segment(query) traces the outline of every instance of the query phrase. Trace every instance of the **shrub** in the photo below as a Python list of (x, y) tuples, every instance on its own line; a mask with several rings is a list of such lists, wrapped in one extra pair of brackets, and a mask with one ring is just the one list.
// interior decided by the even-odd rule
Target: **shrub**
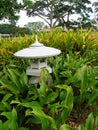
[(13, 25), (7, 24), (1, 24), (0, 27), (0, 33), (3, 34), (12, 34), (14, 36), (19, 36), (19, 35), (23, 36), (27, 34), (30, 35), (31, 34), (31, 30), (27, 28), (18, 27)]

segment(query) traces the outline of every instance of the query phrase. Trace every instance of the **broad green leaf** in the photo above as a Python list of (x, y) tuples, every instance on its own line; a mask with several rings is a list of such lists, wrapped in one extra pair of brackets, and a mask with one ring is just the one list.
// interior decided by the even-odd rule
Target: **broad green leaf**
[(3, 97), (2, 101), (5, 102), (13, 95), (9, 93), (7, 94)]
[(21, 84), (23, 89), (27, 86), (28, 80), (28, 78), (25, 72), (23, 72), (20, 76), (20, 82)]
[(44, 105), (46, 103), (47, 99), (46, 100), (47, 93), (49, 89), (48, 82), (48, 78), (51, 78), (49, 73), (48, 70), (44, 69), (43, 69), (41, 73), (41, 76), (42, 78), (40, 82), (40, 87), (38, 88), (38, 92), (41, 105)]
[(10, 104), (21, 104), (21, 102), (17, 100), (12, 100)]
[[(51, 117), (45, 114), (42, 110), (39, 110), (39, 109), (35, 109), (36, 110), (30, 111), (30, 110), (27, 110), (26, 113), (27, 116), (33, 116), (36, 119), (33, 119), (33, 120), (35, 123), (41, 123), (42, 124), (42, 130), (46, 130), (46, 129), (51, 126), (51, 128), (56, 129), (56, 124), (55, 124), (55, 120)], [(49, 126), (49, 124), (51, 125)], [(39, 121), (40, 120), (40, 122)], [(51, 124), (50, 124), (51, 123)]]
[(98, 116), (96, 116), (95, 121), (95, 130), (97, 130), (98, 128)]
[(52, 117), (56, 118), (55, 117), (55, 114), (58, 113), (58, 110), (61, 106), (59, 102), (56, 103), (50, 104), (48, 104), (48, 106), (49, 110), (52, 115)]
[(71, 71), (63, 71), (60, 73), (62, 77), (64, 77), (71, 78), (72, 76)]
[(78, 130), (85, 130), (84, 125), (82, 123), (80, 126), (79, 124)]
[(41, 72), (41, 81), (47, 82), (48, 79), (51, 78), (51, 75), (50, 75), (48, 70), (46, 69), (42, 69)]
[(15, 87), (13, 83), (6, 81), (4, 81), (0, 80), (0, 82), (5, 88), (5, 89), (10, 91), (16, 95), (20, 94), (19, 93), (19, 91), (17, 87), (16, 86)]
[(73, 106), (73, 91), (71, 87), (66, 85), (58, 85), (57, 87), (61, 89), (67, 90), (66, 91), (64, 100), (62, 100), (62, 105), (69, 107), (70, 105), (70, 109), (68, 110), (71, 110)]
[(16, 72), (17, 70), (8, 69), (8, 73), (7, 73), (9, 77), (11, 80), (12, 82), (13, 80), (13, 82), (16, 86), (19, 90), (21, 86), (21, 85), (19, 81), (19, 77), (15, 74), (15, 70)]
[(58, 94), (57, 92), (53, 92), (49, 94), (46, 98), (46, 102), (47, 104), (52, 102), (57, 98)]
[(42, 127), (42, 130), (47, 130), (48, 128), (48, 120), (44, 118), (40, 118)]
[(64, 84), (65, 85), (57, 85), (56, 87), (61, 89), (65, 89), (65, 91), (68, 86)]
[(7, 120), (7, 121), (3, 123), (3, 129), (5, 130), (9, 130), (10, 128), (10, 120)]
[(7, 102), (2, 101), (4, 107), (6, 111), (11, 111), (11, 105)]
[(3, 126), (4, 130), (10, 130), (8, 129), (13, 130), (18, 130), (17, 118), (17, 114), (15, 109), (13, 108), (12, 112), (2, 112), (1, 115), (5, 116), (8, 120), (3, 123)]
[(25, 115), (28, 116), (33, 116), (33, 119), (31, 119), (32, 121), (32, 123), (37, 124), (41, 124), (41, 122), (40, 118), (37, 117), (37, 116), (33, 114), (32, 110), (28, 109), (25, 111)]
[(86, 130), (93, 130), (94, 120), (93, 114), (91, 113), (86, 120), (85, 129)]
[(21, 105), (28, 108), (32, 108), (33, 110), (37, 110), (35, 109), (39, 110), (43, 109), (42, 108), (39, 102), (35, 101), (31, 101), (33, 102), (23, 102), (19, 105)]
[(98, 96), (98, 89), (95, 89), (91, 95), (86, 106), (87, 107), (92, 104), (97, 100)]
[(9, 121), (11, 118), (11, 112), (2, 112), (1, 115), (5, 116)]
[(69, 125), (65, 124), (61, 126), (59, 130), (73, 130)]
[(94, 117), (95, 116), (98, 116), (98, 108), (96, 108), (93, 112)]
[(0, 103), (0, 111), (5, 111), (5, 107), (3, 103), (1, 101)]
[(13, 109), (12, 112), (3, 112), (0, 114), (4, 116), (9, 120), (11, 120), (13, 117), (13, 115), (16, 120), (17, 116), (15, 109)]
[(73, 91), (71, 87), (69, 86), (63, 85), (59, 85), (56, 87), (62, 89), (61, 94), (62, 92), (62, 91), (66, 91), (65, 94), (61, 101), (61, 105), (62, 111), (63, 112), (59, 113), (59, 117), (58, 121), (59, 121), (58, 123), (60, 123), (60, 121), (63, 123), (64, 123), (70, 114), (70, 113), (72, 110), (73, 106), (73, 102), (74, 98), (73, 95)]
[(30, 129), (23, 127), (21, 127), (17, 130), (28, 130)]
[(46, 91), (47, 93), (48, 88), (47, 84), (43, 81), (41, 81), (40, 86), (40, 88), (38, 90), (39, 95), (42, 96), (46, 96)]
[(3, 130), (3, 123), (1, 119), (0, 122), (0, 130)]
[(61, 101), (65, 99), (66, 93), (67, 93), (66, 90), (61, 90), (60, 95), (60, 99)]
[(56, 83), (59, 84), (60, 82), (60, 81), (57, 69), (54, 67), (53, 68), (53, 74), (54, 74), (56, 79)]
[[(81, 89), (80, 89), (80, 92), (81, 92), (81, 98), (82, 98), (83, 93), (85, 93), (88, 86), (88, 78), (87, 78), (87, 66), (85, 65), (78, 69), (77, 78), (78, 78), (78, 80), (80, 80), (81, 81)], [(82, 99), (81, 100), (82, 100)]]
[(39, 95), (42, 96), (46, 96), (46, 92), (48, 91), (47, 80), (49, 79), (47, 79), (49, 75), (47, 74), (49, 74), (48, 70), (44, 69), (41, 71), (41, 75), (40, 88), (38, 90)]
[(94, 118), (93, 113), (90, 113), (87, 119), (86, 118), (86, 123), (84, 124), (79, 125), (78, 130), (97, 130), (98, 128), (98, 116), (95, 116)]
[(12, 112), (6, 112), (1, 114), (4, 115), (8, 118), (9, 126), (10, 130), (17, 130), (18, 129), (17, 118), (17, 114), (15, 109), (13, 108)]
[(15, 109), (14, 107), (11, 113), (12, 115), (12, 120), (15, 119), (13, 120), (17, 120), (17, 111)]
[[(39, 116), (37, 117), (41, 119), (39, 120), (45, 119), (46, 119), (46, 122), (47, 124), (47, 120), (51, 122), (51, 127), (55, 129), (56, 129), (56, 127), (55, 120), (51, 117), (45, 114), (43, 111), (39, 110), (33, 110), (33, 113), (37, 116)], [(43, 123), (44, 126), (45, 124), (44, 125), (45, 122), (41, 122)], [(44, 121), (45, 121), (45, 120), (44, 120)]]

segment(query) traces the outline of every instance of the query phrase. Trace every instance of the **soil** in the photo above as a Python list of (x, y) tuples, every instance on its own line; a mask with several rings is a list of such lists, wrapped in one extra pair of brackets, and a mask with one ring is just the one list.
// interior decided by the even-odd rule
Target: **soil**
[(77, 130), (77, 129), (80, 124), (84, 124), (88, 116), (93, 110), (93, 108), (91, 107), (87, 108), (89, 109), (83, 110), (82, 106), (81, 109), (80, 107), (78, 111), (76, 107), (76, 109), (72, 109), (74, 110), (72, 111), (70, 116), (67, 122), (67, 124), (73, 128), (73, 130)]
[(29, 130), (42, 130), (41, 127), (41, 125), (32, 124), (29, 126)]

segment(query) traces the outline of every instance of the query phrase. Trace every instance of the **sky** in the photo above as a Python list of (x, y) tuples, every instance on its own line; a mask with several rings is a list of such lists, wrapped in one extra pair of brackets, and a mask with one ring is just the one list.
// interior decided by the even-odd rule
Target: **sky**
[(20, 17), (18, 21), (17, 22), (17, 26), (23, 27), (23, 26), (29, 22), (34, 22), (39, 21), (42, 22), (40, 21), (45, 22), (43, 20), (38, 17), (29, 17), (26, 15), (26, 11), (20, 11)]

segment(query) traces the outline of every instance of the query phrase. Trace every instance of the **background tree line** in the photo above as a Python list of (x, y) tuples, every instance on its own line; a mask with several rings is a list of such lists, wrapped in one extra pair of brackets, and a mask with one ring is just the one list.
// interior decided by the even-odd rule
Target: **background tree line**
[[(97, 16), (98, 9), (97, 4), (98, 6), (98, 1), (91, 3), (91, 0), (61, 0), (34, 0), (36, 1), (28, 0), (20, 0), (22, 1), (16, 0), (1, 0), (0, 3), (0, 20), (7, 19), (9, 20), (10, 24), (16, 25), (18, 18), (19, 20), (19, 11), (22, 10), (26, 10), (29, 17), (37, 16), (44, 20), (45, 22), (49, 27), (50, 28), (55, 28), (56, 26), (60, 26), (70, 28), (80, 27), (82, 25), (83, 28), (88, 28), (94, 26), (94, 25), (98, 19), (97, 19), (98, 14)], [(90, 17), (91, 14), (93, 13), (92, 6), (95, 8), (96, 18), (92, 20)], [(74, 14), (77, 14), (78, 16), (78, 18), (76, 19)], [(72, 17), (73, 15), (74, 19)]]
[(13, 36), (20, 36), (18, 35), (24, 36), (25, 34), (30, 35), (32, 33), (31, 30), (31, 29), (24, 27), (18, 27), (14, 25), (10, 24), (0, 24), (0, 33), (3, 34), (11, 34)]

